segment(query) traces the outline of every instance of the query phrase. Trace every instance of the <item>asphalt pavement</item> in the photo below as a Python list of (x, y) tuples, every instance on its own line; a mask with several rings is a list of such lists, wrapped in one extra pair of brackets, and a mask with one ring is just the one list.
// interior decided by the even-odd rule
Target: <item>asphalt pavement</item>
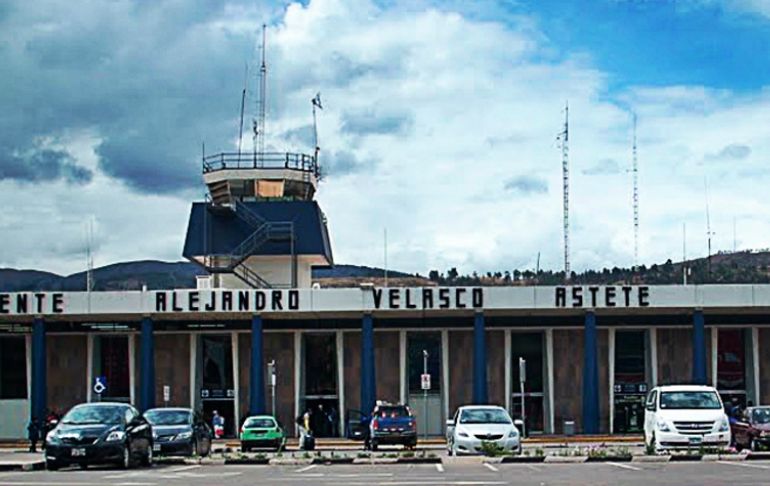
[(69, 469), (58, 471), (0, 472), (0, 485), (31, 486), (72, 486), (105, 484), (123, 486), (224, 485), (251, 485), (255, 484), (291, 486), (295, 485), (404, 486), (425, 486), (568, 485), (720, 485), (729, 484), (733, 486), (767, 484), (770, 477), (770, 461), (674, 463), (597, 463), (575, 464), (484, 464), (478, 461), (458, 461), (445, 464), (300, 466), (158, 465), (148, 469), (122, 470), (109, 468)]

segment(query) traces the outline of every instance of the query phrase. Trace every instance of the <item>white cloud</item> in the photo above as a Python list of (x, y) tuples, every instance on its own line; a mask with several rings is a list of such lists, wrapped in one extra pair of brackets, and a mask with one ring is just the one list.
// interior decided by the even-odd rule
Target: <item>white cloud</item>
[[(642, 262), (651, 263), (681, 256), (681, 224), (687, 222), (690, 254), (705, 254), (704, 175), (710, 179), (712, 225), (716, 231), (715, 248), (732, 247), (732, 219), (737, 217), (741, 246), (766, 247), (770, 226), (763, 203), (768, 176), (764, 154), (770, 152), (767, 133), (770, 93), (742, 95), (700, 86), (638, 87), (620, 93), (610, 92), (604, 74), (581, 55), (553, 61), (547, 41), (526, 17), (514, 19), (505, 24), (433, 9), (407, 11), (387, 8), (362, 0), (313, 0), (307, 5), (291, 4), (269, 33), (270, 87), (269, 129), (273, 135), (306, 126), (310, 120), (310, 98), (320, 89), (325, 103), (319, 127), (323, 163), (333, 168), (332, 154), (346, 154), (345, 166), (357, 169), (329, 175), (317, 196), (328, 217), (337, 262), (381, 266), (383, 227), (388, 229), (389, 267), (419, 273), (456, 266), (463, 272), (533, 267), (540, 252), (542, 268), (562, 268), (561, 155), (554, 141), (563, 121), (563, 102), (569, 99), (573, 268), (631, 265), (633, 256), (630, 162), (630, 106), (639, 116), (639, 140)], [(100, 237), (97, 264), (132, 258), (173, 258), (180, 256), (190, 202), (182, 197), (138, 195), (98, 171), (92, 183), (80, 189), (53, 182), (34, 193), (8, 182), (0, 182), (0, 203), (20, 208), (16, 215), (0, 218), (0, 229), (12, 235), (8, 254), (0, 254), (0, 264), (59, 270), (81, 269), (81, 258), (70, 251), (82, 240), (84, 216), (96, 212)], [(352, 113), (398, 114), (408, 121), (394, 130), (372, 129), (371, 120), (360, 130), (351, 130)], [(704, 166), (704, 158), (736, 143), (752, 148), (734, 171), (730, 165)], [(549, 191), (505, 191), (505, 182), (525, 178), (542, 182)], [(618, 172), (605, 178), (585, 175), (601, 160), (617, 161)], [(268, 135), (268, 142), (282, 149), (298, 148)], [(88, 137), (71, 141), (70, 146), (89, 146)], [(230, 104), (233, 93), (211, 93)], [(221, 17), (210, 25), (227, 29)], [(94, 157), (89, 147), (79, 158)]]

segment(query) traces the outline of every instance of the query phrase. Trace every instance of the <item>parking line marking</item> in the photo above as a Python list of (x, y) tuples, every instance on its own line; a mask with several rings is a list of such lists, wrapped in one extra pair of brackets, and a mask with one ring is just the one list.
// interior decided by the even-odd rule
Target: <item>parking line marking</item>
[(189, 466), (185, 466), (169, 470), (169, 472), (174, 473), (176, 473), (193, 469), (199, 468), (202, 466), (200, 465), (187, 465)]
[(310, 470), (315, 468), (316, 466), (317, 465), (309, 465), (294, 472), (298, 473), (302, 473)]
[(526, 467), (530, 469), (531, 470), (538, 472), (541, 472), (541, 469), (538, 467), (534, 465), (530, 464), (526, 464)]
[(443, 473), (444, 471), (443, 465), (439, 463), (436, 463), (435, 466), (438, 472)]
[(606, 462), (606, 464), (620, 468), (637, 471), (641, 471), (643, 469), (638, 467), (626, 464), (613, 462)]
[(483, 463), (484, 466), (488, 469), (494, 472), (499, 472), (499, 469), (498, 469), (494, 466), (488, 463)]
[(766, 470), (770, 469), (770, 466), (767, 466), (755, 464), (747, 464), (742, 462), (720, 461), (716, 461), (717, 463), (727, 465), (732, 465), (736, 466), (749, 468), (762, 469)]

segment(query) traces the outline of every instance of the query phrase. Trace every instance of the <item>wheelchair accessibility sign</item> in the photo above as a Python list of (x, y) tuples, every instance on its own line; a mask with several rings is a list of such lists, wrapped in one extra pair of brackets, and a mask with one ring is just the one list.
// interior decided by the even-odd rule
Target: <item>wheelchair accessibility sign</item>
[(94, 377), (94, 383), (92, 388), (94, 393), (100, 395), (106, 391), (107, 387), (107, 382), (105, 376)]

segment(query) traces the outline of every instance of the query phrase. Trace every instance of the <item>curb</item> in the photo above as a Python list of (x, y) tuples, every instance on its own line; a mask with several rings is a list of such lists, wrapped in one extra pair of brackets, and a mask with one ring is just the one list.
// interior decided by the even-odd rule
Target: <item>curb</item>
[(500, 462), (504, 464), (515, 463), (541, 463), (545, 461), (545, 456), (507, 456), (502, 458)]
[(587, 461), (588, 457), (586, 456), (546, 456), (544, 463), (561, 464), (568, 464), (583, 463)]
[(746, 460), (770, 460), (770, 452), (752, 452), (747, 455)]
[(28, 471), (41, 470), (45, 469), (45, 463), (44, 459), (39, 461), (22, 463), (12, 463), (0, 464), (0, 471)]
[(591, 463), (616, 462), (620, 463), (625, 462), (632, 462), (633, 456), (629, 455), (625, 456), (600, 456), (602, 457), (596, 456), (589, 456), (586, 462)]
[(675, 454), (670, 456), (670, 462), (698, 462), (702, 460), (704, 456), (700, 455)]

